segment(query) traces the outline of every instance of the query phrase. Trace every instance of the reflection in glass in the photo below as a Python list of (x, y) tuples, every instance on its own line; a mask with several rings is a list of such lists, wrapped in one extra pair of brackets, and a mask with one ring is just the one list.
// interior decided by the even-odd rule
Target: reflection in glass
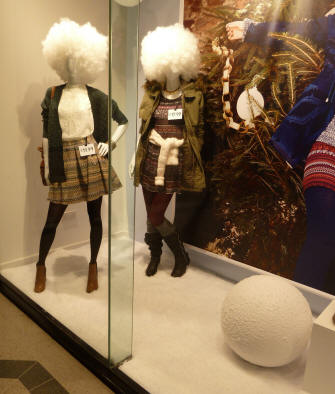
[[(109, 194), (109, 239), (110, 281), (110, 309), (109, 332), (109, 361), (114, 365), (130, 357), (132, 346), (132, 314), (133, 292), (133, 260), (134, 218), (134, 191), (133, 182), (128, 175), (128, 164), (132, 158), (136, 143), (137, 113), (137, 50), (138, 6), (126, 7), (115, 1), (111, 1), (111, 21), (110, 42), (111, 46), (110, 79), (110, 113), (113, 117), (113, 103), (115, 102), (124, 110), (129, 122), (128, 129), (118, 141), (115, 148), (110, 156), (110, 162), (120, 178), (123, 187), (119, 193)], [(118, 136), (118, 129), (114, 130), (112, 126), (111, 131), (111, 146)]]

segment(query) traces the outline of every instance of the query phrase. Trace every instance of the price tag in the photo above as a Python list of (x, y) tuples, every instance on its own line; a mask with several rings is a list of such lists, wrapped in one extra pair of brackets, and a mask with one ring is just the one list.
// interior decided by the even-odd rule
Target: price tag
[(178, 120), (183, 118), (183, 110), (181, 107), (180, 109), (173, 110), (175, 109), (168, 110), (168, 120)]
[(95, 154), (96, 153), (95, 151), (94, 144), (88, 144), (86, 145), (78, 146), (81, 158), (82, 157), (83, 157)]

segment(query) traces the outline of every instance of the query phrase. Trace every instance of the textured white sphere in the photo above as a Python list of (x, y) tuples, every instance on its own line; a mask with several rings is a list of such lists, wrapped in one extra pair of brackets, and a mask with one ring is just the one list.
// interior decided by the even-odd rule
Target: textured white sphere
[(225, 341), (239, 356), (253, 364), (268, 367), (276, 367), (285, 365), (296, 359), (304, 350), (309, 342), (312, 326), (312, 314), (308, 302), (299, 290), (282, 278), (266, 275), (256, 275), (240, 281), (228, 294), (224, 300), (222, 311), (222, 326)]

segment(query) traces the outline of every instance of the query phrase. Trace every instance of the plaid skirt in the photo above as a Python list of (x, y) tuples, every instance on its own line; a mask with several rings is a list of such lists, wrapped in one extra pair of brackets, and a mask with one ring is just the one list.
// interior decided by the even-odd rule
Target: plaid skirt
[[(54, 203), (63, 204), (70, 204), (85, 201), (92, 201), (108, 193), (108, 159), (99, 155), (98, 150), (98, 145), (93, 136), (91, 135), (84, 138), (63, 141), (63, 153), (64, 167), (66, 180), (63, 182), (56, 182), (51, 184), (49, 188), (48, 200)], [(93, 155), (81, 157), (79, 150), (79, 145), (93, 144), (97, 153)], [(111, 174), (111, 192), (117, 190), (122, 186), (120, 181), (113, 168), (110, 168)]]

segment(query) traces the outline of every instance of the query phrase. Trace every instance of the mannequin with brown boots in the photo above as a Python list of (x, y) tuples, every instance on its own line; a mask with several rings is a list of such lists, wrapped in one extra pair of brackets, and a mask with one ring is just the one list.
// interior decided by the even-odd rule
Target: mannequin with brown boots
[[(111, 180), (110, 186), (111, 192), (120, 188), (121, 184), (113, 168), (108, 168), (107, 154), (109, 149), (108, 138), (108, 96), (99, 90), (87, 85), (95, 81), (100, 72), (105, 68), (108, 51), (108, 40), (88, 23), (82, 26), (67, 19), (63, 19), (58, 23), (53, 25), (43, 43), (43, 53), (50, 66), (54, 69), (65, 84), (50, 88), (46, 92), (42, 105), (43, 131), (43, 149), (45, 165), (45, 176), (49, 189), (48, 198), (50, 202), (47, 218), (41, 237), (38, 262), (36, 266), (35, 292), (41, 292), (45, 289), (46, 277), (45, 261), (54, 239), (57, 227), (68, 205), (80, 202), (86, 202), (90, 225), (90, 243), (91, 255), (88, 272), (87, 289), (88, 293), (98, 289), (98, 279), (97, 258), (102, 238), (102, 225), (101, 214), (102, 196), (108, 193), (108, 176)], [(113, 150), (118, 140), (127, 129), (127, 119), (119, 109), (115, 101), (111, 100), (111, 116), (119, 125), (112, 137), (111, 146)]]

